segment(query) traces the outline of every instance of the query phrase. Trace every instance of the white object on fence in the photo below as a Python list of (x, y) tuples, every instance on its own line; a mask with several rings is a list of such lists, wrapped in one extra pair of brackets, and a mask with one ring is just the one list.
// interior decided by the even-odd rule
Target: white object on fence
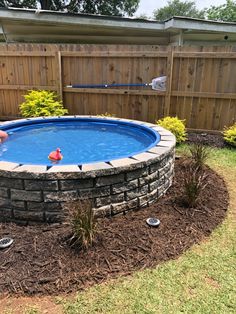
[(153, 90), (164, 91), (166, 90), (166, 81), (167, 77), (165, 76), (160, 77), (154, 78), (150, 84), (151, 85)]

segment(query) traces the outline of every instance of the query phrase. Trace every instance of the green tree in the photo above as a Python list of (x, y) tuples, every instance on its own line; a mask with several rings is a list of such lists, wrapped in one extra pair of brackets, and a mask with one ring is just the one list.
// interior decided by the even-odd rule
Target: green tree
[(32, 9), (37, 7), (37, 1), (35, 0), (10, 0), (12, 1), (4, 0), (0, 0), (0, 7), (7, 7), (24, 8), (30, 8)]
[(125, 0), (121, 1), (117, 0), (112, 0), (108, 1), (104, 0), (83, 0), (81, 4), (81, 8), (82, 8), (81, 12), (86, 13), (99, 14), (108, 15), (123, 16), (127, 14), (128, 16), (132, 16), (136, 11), (140, 0)]
[(208, 9), (206, 9), (207, 18), (211, 20), (223, 21), (232, 22), (236, 22), (236, 1), (230, 0), (226, 0), (226, 3), (222, 5), (218, 6), (212, 6)]
[(199, 11), (196, 7), (195, 2), (190, 1), (170, 0), (167, 5), (161, 8), (154, 11), (154, 18), (159, 21), (164, 21), (169, 19), (174, 16), (182, 16), (187, 17), (200, 18), (204, 19), (205, 11)]
[(0, 7), (7, 7), (30, 8), (40, 8), (43, 10), (47, 10), (64, 11), (72, 13), (78, 13), (76, 12), (85, 13), (98, 14), (118, 16), (126, 16), (124, 15), (132, 16), (136, 12), (140, 0), (112, 0), (108, 1), (104, 0), (0, 0)]

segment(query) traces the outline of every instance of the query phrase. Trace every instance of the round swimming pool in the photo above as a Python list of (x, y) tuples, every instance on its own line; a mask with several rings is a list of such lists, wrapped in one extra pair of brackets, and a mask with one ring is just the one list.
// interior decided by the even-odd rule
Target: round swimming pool
[(130, 122), (124, 122), (124, 121), (94, 118), (80, 118), (82, 119), (74, 118), (52, 118), (50, 119), (37, 119), (14, 123), (2, 127), (1, 129), (9, 134), (9, 139), (0, 146), (0, 160), (5, 161), (17, 162), (23, 164), (37, 164), (50, 166), (54, 163), (47, 158), (51, 151), (55, 151), (59, 147), (64, 158), (58, 162), (59, 165), (78, 164), (106, 161), (132, 156), (145, 151), (156, 145), (160, 139), (159, 133), (147, 127)]
[[(175, 138), (172, 133), (154, 124), (132, 120), (91, 116), (68, 116), (64, 117), (36, 118), (18, 120), (0, 123), (0, 130), (7, 132), (10, 136), (0, 144), (0, 221), (13, 221), (27, 224), (31, 222), (50, 223), (64, 221), (69, 203), (83, 199), (89, 199), (93, 207), (94, 212), (97, 217), (112, 216), (118, 214), (125, 213), (129, 210), (149, 206), (165, 193), (171, 185), (174, 172)], [(49, 160), (48, 155), (59, 147), (63, 155), (63, 159), (56, 163)]]

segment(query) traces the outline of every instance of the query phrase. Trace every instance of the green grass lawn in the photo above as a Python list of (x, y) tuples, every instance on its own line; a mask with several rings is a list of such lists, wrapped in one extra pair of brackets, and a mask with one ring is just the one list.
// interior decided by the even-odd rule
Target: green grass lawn
[[(167, 262), (152, 269), (137, 272), (132, 276), (111, 281), (101, 285), (93, 287), (83, 292), (78, 293), (76, 299), (69, 301), (65, 298), (57, 301), (63, 303), (65, 314), (88, 313), (145, 313), (149, 314), (154, 313), (201, 313), (208, 314), (236, 313), (236, 150), (224, 149), (213, 149), (208, 164), (224, 177), (228, 187), (230, 195), (230, 206), (227, 218), (222, 225), (215, 230), (210, 237), (205, 239), (200, 245), (195, 245), (178, 259)], [(184, 146), (178, 148), (178, 153), (183, 153)]]

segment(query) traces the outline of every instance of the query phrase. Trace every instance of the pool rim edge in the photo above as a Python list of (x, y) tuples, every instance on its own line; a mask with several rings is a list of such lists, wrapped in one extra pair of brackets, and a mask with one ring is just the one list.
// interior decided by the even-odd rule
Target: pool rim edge
[[(160, 134), (160, 141), (144, 152), (125, 158), (113, 159), (106, 162), (97, 162), (79, 165), (74, 164), (62, 165), (54, 165), (51, 167), (41, 165), (27, 164), (22, 164), (5, 161), (0, 161), (0, 176), (15, 178), (19, 177), (24, 178), (40, 178), (45, 179), (60, 178), (63, 176), (77, 178), (83, 178), (100, 175), (110, 175), (119, 173), (120, 171), (129, 170), (135, 170), (139, 168), (142, 168), (146, 165), (154, 163), (161, 159), (176, 147), (176, 137), (169, 131), (155, 124), (137, 120), (112, 117), (105, 117), (90, 115), (69, 115), (71, 116), (53, 117), (42, 117), (21, 119), (4, 122), (0, 124), (0, 128), (8, 126), (16, 122), (20, 123), (39, 120), (42, 121), (46, 119), (71, 119), (73, 118), (84, 119), (93, 118), (91, 119), (117, 121), (127, 123), (131, 123), (145, 127), (145, 128)], [(122, 165), (114, 166), (115, 163)]]

